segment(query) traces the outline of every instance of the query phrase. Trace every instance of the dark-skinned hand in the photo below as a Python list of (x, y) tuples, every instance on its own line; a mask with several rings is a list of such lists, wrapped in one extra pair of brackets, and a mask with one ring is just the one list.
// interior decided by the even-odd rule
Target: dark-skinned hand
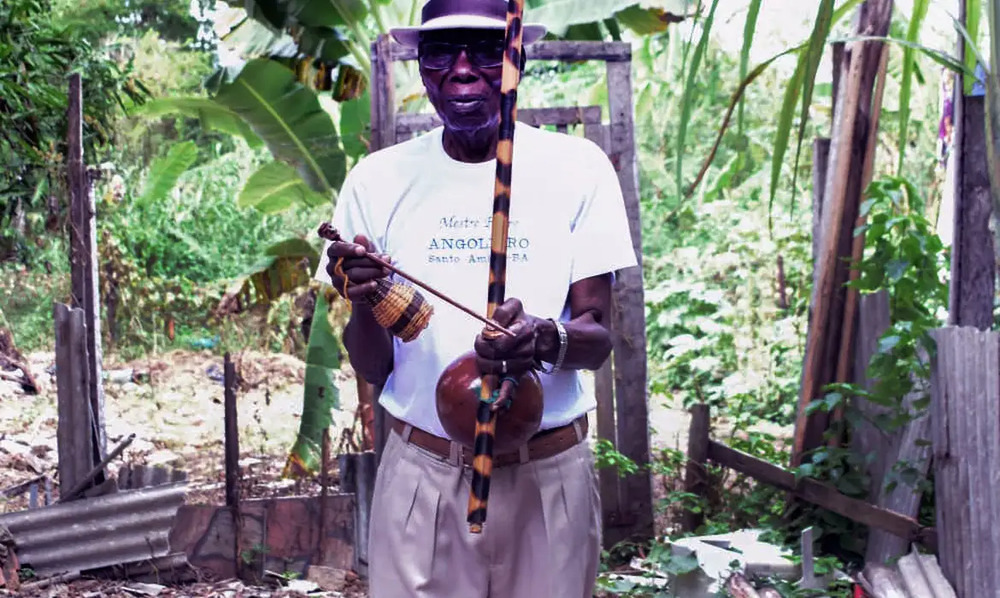
[(509, 329), (516, 336), (512, 337), (499, 333), (496, 338), (491, 338), (481, 333), (475, 339), (474, 347), (477, 365), (481, 374), (510, 375), (516, 377), (535, 367), (536, 318), (524, 312), (522, 302), (515, 298), (510, 298), (494, 310), (493, 319), (499, 324)]
[(363, 301), (365, 296), (376, 289), (376, 280), (388, 276), (391, 272), (366, 256), (371, 253), (389, 262), (388, 256), (374, 253), (374, 246), (364, 235), (356, 235), (352, 244), (345, 241), (332, 243), (327, 253), (329, 260), (327, 267), (327, 272), (331, 279), (333, 285), (342, 296), (344, 295), (344, 277), (337, 272), (337, 263), (340, 258), (344, 258), (342, 269), (348, 280), (346, 300), (355, 301)]

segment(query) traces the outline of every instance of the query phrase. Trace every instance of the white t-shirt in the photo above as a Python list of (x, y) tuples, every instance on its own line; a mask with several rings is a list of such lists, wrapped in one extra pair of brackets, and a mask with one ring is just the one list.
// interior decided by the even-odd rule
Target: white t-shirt
[[(443, 150), (441, 127), (413, 139), (377, 151), (360, 160), (348, 173), (335, 208), (332, 224), (347, 241), (362, 233), (400, 269), (474, 310), (486, 311), (493, 198), (496, 161), (472, 164), (455, 161)], [(620, 184), (609, 158), (595, 143), (580, 137), (551, 132), (517, 123), (515, 133), (505, 298), (520, 298), (526, 313), (543, 318), (569, 320), (568, 290), (572, 282), (636, 265)], [(391, 415), (436, 435), (446, 437), (435, 408), (435, 388), (441, 372), (455, 359), (473, 348), (474, 339), (485, 325), (430, 293), (417, 288), (435, 310), (428, 327), (408, 344), (394, 338), (394, 367), (383, 388), (379, 401)], [(577, 370), (562, 370), (552, 374), (539, 373), (545, 394), (542, 430), (566, 424), (597, 406), (594, 396), (585, 392)], [(315, 278), (328, 283), (326, 243)]]

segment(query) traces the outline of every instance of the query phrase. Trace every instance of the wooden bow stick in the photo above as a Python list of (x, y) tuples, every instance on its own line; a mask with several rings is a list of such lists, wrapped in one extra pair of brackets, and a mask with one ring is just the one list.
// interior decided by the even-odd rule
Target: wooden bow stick
[[(504, 302), (505, 292), (506, 264), (512, 172), (514, 126), (516, 121), (516, 103), (522, 53), (524, 0), (508, 0), (505, 36), (505, 48), (502, 67), (500, 114), (497, 150), (488, 292), (487, 317), (492, 317), (496, 308)], [(471, 533), (480, 533), (486, 518), (489, 488), (493, 462), (493, 450), (496, 428), (497, 410), (492, 407), (490, 399), (497, 384), (497, 375), (487, 375), (482, 378), (480, 401), (478, 407), (475, 433), (473, 470), (467, 519)], [(500, 394), (504, 396), (512, 392), (512, 381), (505, 379)], [(488, 338), (496, 333), (486, 329), (483, 334)]]
[[(512, 338), (516, 336), (513, 332), (499, 324), (490, 318), (482, 316), (471, 309), (453, 299), (424, 282), (394, 266), (376, 255), (369, 253), (365, 256), (372, 261), (433, 294), (453, 306), (482, 322), (492, 329)], [(337, 230), (327, 223), (323, 223), (320, 227), (318, 233), (322, 238), (336, 242), (344, 242)]]

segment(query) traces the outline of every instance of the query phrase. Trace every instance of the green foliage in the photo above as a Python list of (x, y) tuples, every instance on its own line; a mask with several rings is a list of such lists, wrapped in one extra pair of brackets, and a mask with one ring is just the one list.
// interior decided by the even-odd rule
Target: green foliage
[(10, 0), (0, 3), (0, 161), (4, 166), (0, 175), (0, 260), (15, 256), (26, 264), (31, 260), (29, 238), (42, 233), (41, 212), (49, 196), (62, 193), (65, 169), (68, 92), (68, 76), (73, 70), (84, 74), (83, 90), (84, 114), (83, 137), (85, 156), (92, 156), (97, 149), (113, 141), (112, 123), (128, 105), (144, 100), (145, 94), (128, 65), (111, 60), (93, 47), (80, 31), (55, 24), (51, 18), (52, 4), (47, 0)]
[(286, 464), (286, 474), (294, 472), (298, 475), (315, 473), (320, 469), (323, 435), (332, 422), (331, 411), (340, 407), (339, 392), (333, 379), (341, 364), (341, 347), (329, 321), (329, 301), (340, 301), (339, 295), (332, 292), (317, 294), (306, 360), (302, 423)]
[(671, 20), (678, 20), (688, 14), (693, 3), (688, 0), (660, 0), (637, 2), (633, 0), (527, 0), (524, 17), (526, 22), (540, 22), (545, 24), (552, 35), (562, 38), (571, 36), (573, 31), (583, 31), (588, 26), (590, 31), (601, 32), (595, 25), (602, 24), (607, 27), (607, 19), (613, 18), (640, 34), (647, 34), (664, 31)]
[(53, 19), (61, 26), (79, 30), (90, 44), (98, 44), (108, 38), (128, 35), (136, 30), (153, 31), (162, 39), (174, 42), (188, 42), (197, 38), (200, 24), (189, 12), (191, 4), (190, 0), (132, 0), (125, 2), (118, 0), (52, 0)]
[(117, 347), (128, 347), (133, 351), (150, 349), (154, 332), (161, 335), (166, 319), (172, 318), (195, 336), (213, 336), (211, 329), (217, 325), (213, 313), (231, 280), (237, 279), (253, 267), (268, 248), (292, 234), (307, 235), (317, 215), (309, 211), (268, 215), (255, 209), (241, 209), (236, 202), (236, 195), (255, 167), (268, 159), (261, 152), (245, 147), (241, 150), (189, 169), (178, 178), (176, 186), (155, 201), (138, 201), (138, 180), (133, 186), (134, 175), (114, 178), (99, 189), (98, 223), (102, 263), (102, 296), (106, 306), (112, 306), (114, 325), (107, 328), (117, 335), (112, 339)]
[(678, 125), (679, 129), (677, 141), (676, 175), (677, 179), (676, 184), (678, 190), (683, 189), (682, 170), (682, 162), (687, 128), (693, 106), (692, 101), (692, 94), (696, 92), (693, 82), (700, 70), (702, 60), (709, 37), (714, 16), (719, 0), (713, 0), (702, 29), (702, 34), (695, 49), (688, 72), (681, 101), (681, 113)]
[(182, 174), (197, 161), (197, 149), (194, 143), (189, 140), (171, 147), (166, 155), (154, 162), (150, 168), (142, 195), (137, 198), (137, 202), (141, 205), (153, 202), (164, 202)]
[(252, 175), (240, 192), (237, 203), (241, 207), (253, 207), (265, 213), (281, 212), (295, 205), (316, 206), (328, 204), (327, 198), (313, 190), (299, 177), (294, 168), (283, 162), (272, 162), (265, 165)]
[[(948, 301), (948, 257), (932, 225), (922, 214), (923, 202), (917, 189), (904, 179), (889, 177), (869, 185), (868, 198), (862, 206), (862, 212), (868, 214), (868, 223), (857, 231), (866, 235), (866, 252), (861, 264), (859, 278), (852, 284), (862, 292), (888, 291), (890, 299), (891, 328), (880, 338), (878, 349), (869, 366), (867, 374), (875, 381), (872, 391), (857, 392), (861, 396), (884, 407), (901, 406), (901, 399), (915, 390), (922, 390), (922, 398), (913, 405), (918, 410), (925, 410), (929, 403), (930, 356), (935, 348), (928, 332), (943, 324)], [(907, 414), (903, 413), (879, 424), (883, 429), (891, 430), (908, 420)]]
[[(899, 136), (901, 141), (898, 161), (897, 174), (901, 175), (905, 153), (908, 142), (907, 136), (910, 114), (912, 80), (916, 64), (916, 59), (913, 47), (903, 47), (903, 63), (902, 78), (899, 96)], [(928, 10), (929, 0), (915, 0), (913, 7), (913, 13), (907, 29), (906, 41), (916, 44), (920, 29)]]
[[(935, 348), (929, 331), (943, 325), (948, 298), (948, 257), (930, 222), (922, 215), (923, 202), (917, 189), (905, 179), (891, 176), (872, 182), (861, 210), (868, 222), (854, 232), (865, 235), (865, 253), (858, 267), (859, 277), (848, 285), (863, 293), (886, 292), (889, 298), (890, 326), (880, 339), (866, 371), (872, 387), (859, 384), (835, 384), (828, 387), (824, 396), (808, 405), (807, 414), (848, 406), (848, 401), (867, 401), (882, 408), (867, 420), (879, 430), (889, 434), (927, 411), (930, 400), (930, 359)], [(863, 499), (869, 496), (871, 484), (867, 471), (868, 457), (851, 449), (823, 447), (809, 454), (805, 463), (797, 469), (797, 475), (815, 477), (830, 482), (845, 494)], [(838, 550), (843, 558), (862, 558), (862, 525), (808, 507), (794, 525), (803, 525), (816, 516), (823, 516), (828, 550)], [(933, 495), (933, 489), (911, 464), (902, 461), (891, 465), (887, 488), (891, 490), (899, 481)], [(845, 427), (860, 424), (860, 412), (850, 408), (847, 419), (831, 428), (831, 434), (842, 435)]]
[[(647, 294), (647, 332), (649, 345), (651, 390), (657, 393), (679, 394), (685, 406), (702, 402), (724, 408), (743, 425), (760, 420), (786, 424), (792, 421), (801, 355), (799, 338), (805, 324), (805, 306), (808, 299), (808, 239), (789, 230), (778, 242), (764, 238), (761, 209), (744, 208), (727, 201), (718, 200), (702, 208), (702, 218), (691, 225), (687, 238), (700, 240), (695, 244), (665, 253), (650, 272), (651, 287)], [(778, 282), (775, 254), (783, 255), (784, 282)], [(780, 307), (780, 284), (784, 284), (786, 307)]]

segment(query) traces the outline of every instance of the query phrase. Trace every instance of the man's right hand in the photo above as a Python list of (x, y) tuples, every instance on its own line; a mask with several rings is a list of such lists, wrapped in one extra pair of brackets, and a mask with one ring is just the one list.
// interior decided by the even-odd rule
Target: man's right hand
[(337, 263), (343, 256), (342, 270), (348, 281), (346, 299), (353, 301), (363, 300), (366, 295), (374, 291), (376, 287), (376, 280), (388, 276), (391, 272), (367, 257), (370, 252), (388, 262), (390, 261), (388, 256), (373, 253), (375, 247), (364, 235), (356, 235), (353, 243), (343, 242), (332, 243), (327, 253), (329, 260), (327, 267), (327, 273), (330, 277), (333, 285), (343, 297), (344, 291), (344, 277), (337, 272)]

